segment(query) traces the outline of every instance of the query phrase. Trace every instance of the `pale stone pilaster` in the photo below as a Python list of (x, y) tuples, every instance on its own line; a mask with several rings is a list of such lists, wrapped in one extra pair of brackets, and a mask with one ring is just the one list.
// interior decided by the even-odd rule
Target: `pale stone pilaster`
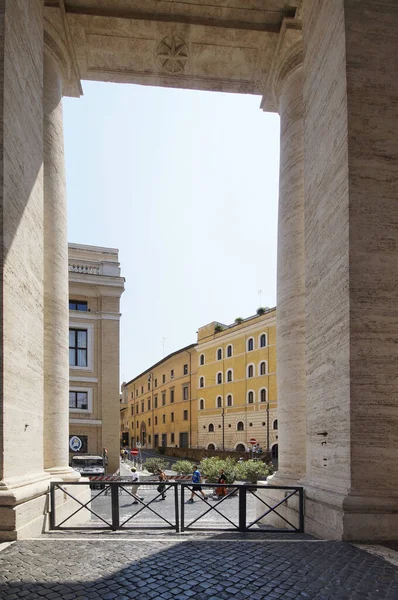
[(306, 441), (305, 326), (305, 272), (303, 146), (303, 77), (301, 31), (295, 20), (284, 20), (265, 99), (262, 106), (266, 110), (278, 110), (281, 120), (280, 143), (280, 166), (277, 277), (277, 368), (279, 451), (278, 473), (273, 477), (272, 483), (296, 483), (305, 475), (306, 459)]
[(69, 406), (68, 402), (69, 380), (68, 339), (69, 322), (68, 299), (68, 258), (66, 188), (65, 181), (62, 102), (62, 69), (53, 54), (46, 50), (44, 57), (44, 92), (43, 96), (44, 126), (44, 307), (44, 398), (45, 402), (44, 425), (44, 467), (52, 474), (67, 478), (77, 475), (68, 465)]

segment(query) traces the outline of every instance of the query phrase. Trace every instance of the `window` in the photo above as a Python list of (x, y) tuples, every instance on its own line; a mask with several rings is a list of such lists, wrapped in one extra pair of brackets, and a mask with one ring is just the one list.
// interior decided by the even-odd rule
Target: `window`
[(253, 404), (254, 402), (254, 393), (253, 391), (249, 391), (248, 394), (248, 404)]
[(137, 402), (136, 409), (136, 415), (139, 411), (139, 406)]
[(69, 391), (69, 409), (88, 410), (88, 391)]
[(137, 420), (136, 426), (138, 430), (139, 427), (139, 422)]
[(253, 365), (248, 365), (247, 370), (247, 376), (248, 378), (252, 378), (254, 374), (254, 369)]
[(144, 401), (142, 401), (141, 404), (141, 411), (143, 414), (144, 410)]
[(148, 438), (148, 443), (151, 444), (151, 435), (149, 435)]
[(158, 408), (158, 397), (156, 394), (154, 397), (154, 407), (155, 409)]
[(171, 412), (171, 422), (174, 422), (174, 412)]
[(75, 329), (69, 329), (69, 362), (70, 366), (87, 367), (87, 330)]
[(131, 406), (131, 416), (135, 415), (134, 414), (134, 406)]
[(146, 410), (150, 411), (151, 409), (151, 399), (148, 399), (147, 402), (148, 409)]
[(204, 399), (200, 399), (199, 404), (199, 408), (200, 410), (204, 410)]
[(217, 384), (222, 384), (222, 373), (217, 373)]
[(227, 372), (227, 382), (232, 382), (233, 378), (233, 374), (232, 369), (229, 369)]
[(162, 382), (164, 385), (166, 378), (165, 374), (164, 373), (162, 376)]
[(86, 312), (88, 311), (88, 305), (86, 301), (83, 301), (69, 300), (69, 310), (83, 311)]
[(164, 413), (162, 416), (162, 423), (164, 424), (166, 421), (166, 416)]
[(205, 381), (204, 377), (202, 377), (204, 376), (200, 377), (199, 383), (199, 387), (202, 388), (204, 387)]
[(189, 387), (188, 385), (184, 385), (183, 388), (183, 400), (188, 400), (189, 396)]
[(264, 361), (260, 363), (260, 375), (265, 375), (267, 372), (267, 365), (265, 361)]
[(183, 374), (186, 375), (188, 374), (188, 364), (184, 364), (183, 369)]
[(220, 347), (217, 351), (217, 360), (222, 360), (222, 350)]
[(157, 425), (158, 423), (158, 418), (156, 415), (154, 419), (154, 424)]
[(205, 364), (205, 355), (203, 354), (200, 355), (200, 359), (199, 361), (201, 366)]
[(150, 391), (150, 381), (148, 381), (147, 387), (147, 391)]
[(138, 387), (136, 390), (136, 397), (137, 397), (139, 392)]
[(174, 433), (171, 433), (171, 443), (174, 443), (175, 442), (175, 438)]
[(260, 347), (266, 347), (267, 345), (267, 338), (266, 334), (262, 333), (260, 337)]
[(135, 398), (134, 397), (134, 393), (132, 391), (131, 393), (131, 399)]
[(208, 432), (214, 432), (214, 426), (211, 422), (211, 424), (209, 424), (208, 428)]
[(221, 408), (222, 406), (222, 397), (220, 396), (218, 396), (216, 400), (216, 406), (217, 408)]
[(151, 418), (148, 418), (148, 426), (152, 425), (151, 424)]
[(155, 379), (154, 382), (154, 386), (156, 389), (157, 385), (157, 379)]
[(249, 338), (247, 341), (247, 351), (253, 351), (254, 347), (254, 340), (253, 338)]
[(188, 410), (184, 410), (183, 413), (183, 420), (188, 420)]
[(232, 395), (230, 394), (228, 395), (227, 396), (227, 406), (232, 406)]
[(141, 394), (145, 393), (144, 392), (144, 388), (145, 387), (141, 386)]
[(166, 402), (166, 392), (162, 392), (162, 406), (165, 406)]
[(266, 402), (267, 400), (267, 390), (263, 388), (260, 392), (260, 402)]
[(171, 389), (170, 390), (170, 403), (174, 403), (174, 388), (173, 388)]
[(232, 345), (228, 345), (227, 348), (227, 358), (232, 357), (232, 349), (233, 351)]
[(237, 431), (244, 431), (244, 423), (241, 421), (240, 420), (237, 424)]
[(273, 430), (277, 430), (278, 428), (278, 421), (276, 418), (273, 422), (272, 428)]
[(174, 370), (171, 370), (170, 373), (170, 378), (173, 379), (174, 377)]

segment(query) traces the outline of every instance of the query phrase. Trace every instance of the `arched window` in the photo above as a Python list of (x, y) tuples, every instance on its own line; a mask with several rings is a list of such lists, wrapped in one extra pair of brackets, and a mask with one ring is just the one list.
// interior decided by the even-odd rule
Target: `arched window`
[(222, 373), (220, 372), (218, 373), (217, 374), (217, 384), (222, 384)]
[(217, 408), (221, 408), (222, 406), (222, 398), (221, 396), (217, 396), (216, 400), (216, 404)]
[(254, 340), (253, 338), (249, 338), (247, 341), (247, 351), (253, 351), (254, 347)]
[(267, 337), (265, 333), (262, 333), (260, 337), (260, 347), (266, 347), (267, 345)]
[(277, 430), (278, 428), (278, 421), (276, 418), (273, 422), (272, 426), (273, 430)]
[(262, 403), (267, 401), (267, 390), (264, 388), (260, 390), (260, 402), (262, 402)]
[(248, 365), (247, 370), (247, 376), (248, 378), (252, 378), (254, 375), (254, 366), (252, 365)]
[(265, 375), (267, 372), (267, 365), (266, 361), (262, 361), (260, 364), (260, 375)]
[(241, 421), (240, 420), (237, 424), (237, 431), (244, 431), (244, 423)]
[(227, 358), (232, 357), (232, 353), (233, 349), (232, 345), (228, 345), (227, 348)]
[(211, 422), (211, 424), (209, 424), (208, 428), (208, 432), (214, 432), (214, 426)]
[(199, 404), (199, 408), (200, 410), (204, 410), (204, 399), (200, 399)]
[(247, 398), (248, 404), (253, 404), (254, 402), (254, 393), (253, 391), (249, 391), (248, 394)]
[(222, 349), (220, 348), (218, 349), (217, 350), (217, 360), (222, 360)]
[(232, 369), (229, 369), (227, 372), (227, 382), (232, 382), (233, 378), (233, 373)]
[(271, 449), (271, 458), (274, 460), (278, 459), (278, 444), (274, 444)]
[(208, 444), (207, 449), (210, 450), (214, 450), (216, 449), (214, 444), (210, 444), (212, 443)]
[(199, 387), (202, 388), (204, 387), (205, 383), (205, 379), (202, 375), (202, 377), (200, 377), (199, 383)]
[(245, 452), (245, 450), (246, 450), (244, 445), (242, 444), (238, 444), (236, 447), (236, 451), (241, 452)]
[(231, 394), (230, 394), (228, 395), (227, 396), (227, 406), (232, 406), (232, 401), (233, 403), (232, 396)]
[(200, 365), (204, 365), (205, 363), (205, 356), (206, 355), (202, 354), (200, 356)]

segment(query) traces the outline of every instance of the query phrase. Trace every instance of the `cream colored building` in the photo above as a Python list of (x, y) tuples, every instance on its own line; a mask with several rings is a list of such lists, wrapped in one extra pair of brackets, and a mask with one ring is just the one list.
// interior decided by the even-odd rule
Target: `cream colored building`
[(120, 395), (119, 391), (120, 299), (124, 289), (124, 279), (120, 274), (120, 266), (118, 258), (118, 250), (77, 244), (69, 244), (69, 447), (70, 454), (84, 454), (103, 455), (106, 447), (108, 458), (108, 471), (112, 473), (116, 471), (119, 465), (119, 423)]
[[(2, 204), (0, 289), (1, 293), (0, 502), (1, 537), (10, 538), (41, 532), (51, 478), (67, 480), (78, 477), (68, 465), (68, 431), (69, 417), (67, 215), (63, 136), (62, 96), (82, 96), (82, 79), (262, 95), (261, 109), (279, 113), (281, 126), (278, 237), (277, 304), (279, 468), (273, 482), (305, 485), (305, 528), (308, 533), (336, 539), (395, 539), (398, 535), (398, 447), (397, 443), (398, 349), (396, 330), (398, 235), (397, 171), (398, 123), (393, 103), (398, 95), (398, 62), (395, 55), (398, 14), (395, 1), (353, 0), (234, 0), (157, 1), (125, 0), (3, 0), (0, 12), (0, 95), (2, 115), (0, 198)], [(267, 179), (258, 194), (267, 200)]]

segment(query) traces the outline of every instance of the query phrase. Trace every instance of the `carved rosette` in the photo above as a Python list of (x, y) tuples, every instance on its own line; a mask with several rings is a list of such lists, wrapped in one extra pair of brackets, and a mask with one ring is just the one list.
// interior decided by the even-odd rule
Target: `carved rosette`
[(157, 56), (158, 62), (161, 68), (171, 74), (179, 74), (184, 72), (188, 61), (189, 52), (188, 47), (184, 40), (179, 37), (171, 35), (162, 39), (157, 48)]

